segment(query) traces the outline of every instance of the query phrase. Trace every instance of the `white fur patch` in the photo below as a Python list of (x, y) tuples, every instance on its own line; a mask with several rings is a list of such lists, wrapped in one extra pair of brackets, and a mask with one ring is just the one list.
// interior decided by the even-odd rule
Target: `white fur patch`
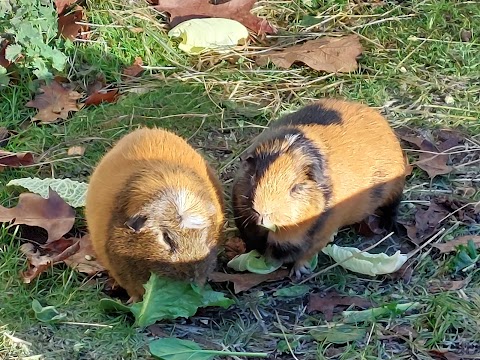
[(299, 137), (301, 135), (297, 134), (287, 134), (286, 136), (285, 134), (285, 139), (287, 142), (287, 146), (291, 146)]
[[(208, 226), (208, 219), (198, 214), (198, 210), (205, 206), (200, 205), (200, 201), (195, 194), (192, 193), (185, 189), (180, 189), (176, 195), (174, 201), (176, 205), (178, 214), (180, 216), (181, 220), (180, 226), (187, 229), (200, 229), (204, 228)], [(204, 211), (208, 211), (205, 208)]]

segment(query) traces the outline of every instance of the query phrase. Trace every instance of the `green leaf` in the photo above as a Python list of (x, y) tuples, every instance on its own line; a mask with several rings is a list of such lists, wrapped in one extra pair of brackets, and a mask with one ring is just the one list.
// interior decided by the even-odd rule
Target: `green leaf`
[(265, 358), (269, 355), (265, 353), (230, 352), (228, 351), (206, 350), (202, 349), (199, 345), (192, 341), (173, 338), (164, 338), (152, 341), (149, 345), (149, 350), (154, 357), (164, 360), (208, 360), (213, 359), (215, 355), (230, 356), (241, 356), (246, 357)]
[(158, 340), (152, 341), (149, 346), (150, 351), (152, 355), (160, 359), (167, 360), (207, 360), (213, 359), (215, 355), (206, 351), (201, 349), (199, 345), (192, 341), (173, 338), (164, 338)]
[(286, 340), (282, 339), (277, 344), (276, 348), (279, 353), (288, 353), (290, 352), (289, 345), (292, 350), (294, 350), (300, 345), (299, 340), (296, 339), (288, 342)]
[(393, 315), (397, 315), (409, 310), (418, 308), (421, 304), (417, 302), (409, 302), (411, 303), (398, 304), (394, 303), (392, 304), (388, 304), (383, 306), (360, 311), (343, 311), (342, 314), (344, 318), (343, 321), (345, 323), (357, 323), (366, 321), (370, 321), (375, 322), (378, 318), (387, 317)]
[(318, 341), (324, 341), (328, 343), (342, 344), (349, 342), (363, 339), (367, 332), (366, 328), (361, 328), (351, 325), (343, 324), (331, 327), (326, 327), (318, 328), (309, 332), (314, 339)]
[(7, 46), (5, 50), (5, 59), (11, 62), (14, 62), (21, 53), (22, 51), (22, 46), (21, 46), (17, 44), (11, 44)]
[(104, 298), (100, 299), (100, 307), (103, 311), (110, 312), (117, 312), (130, 313), (131, 311), (130, 307), (121, 303), (121, 302), (108, 298)]
[(38, 194), (44, 198), (47, 199), (49, 195), (49, 187), (53, 190), (72, 207), (80, 207), (85, 206), (85, 198), (88, 187), (87, 183), (80, 182), (69, 179), (59, 179), (47, 178), (43, 179), (37, 178), (22, 178), (11, 180), (6, 186), (12, 186), (14, 185), (23, 187), (34, 193)]
[(144, 286), (146, 290), (143, 301), (136, 303), (131, 306), (131, 310), (136, 319), (136, 324), (141, 327), (145, 327), (154, 323), (159, 320), (170, 319), (181, 317), (187, 318), (193, 316), (197, 311), (199, 307), (216, 306), (227, 308), (235, 302), (231, 299), (225, 298), (223, 293), (219, 293), (212, 290), (208, 283), (201, 291), (190, 283), (157, 276), (156, 274), (152, 274), (149, 280)]
[(66, 319), (66, 314), (60, 313), (56, 310), (54, 306), (49, 306), (43, 307), (38, 300), (34, 299), (32, 302), (32, 309), (34, 310), (36, 318), (41, 322), (52, 323), (60, 321)]
[(310, 290), (310, 286), (308, 285), (293, 285), (293, 286), (282, 288), (274, 292), (273, 296), (284, 297), (297, 297), (302, 296), (309, 292)]
[(321, 251), (330, 256), (343, 267), (349, 270), (359, 273), (374, 276), (381, 274), (385, 274), (392, 273), (400, 269), (403, 264), (407, 261), (408, 256), (397, 251), (394, 255), (390, 256), (384, 253), (375, 254), (371, 254), (367, 252), (362, 252), (358, 249), (353, 247), (341, 247), (334, 244), (326, 246), (323, 250)]
[(227, 263), (227, 266), (237, 271), (248, 271), (254, 273), (263, 274), (267, 274), (272, 272), (276, 270), (282, 266), (282, 262), (268, 259), (255, 250), (253, 250), (248, 253), (238, 255)]
[(168, 37), (180, 37), (182, 40), (178, 48), (190, 54), (199, 54), (206, 51), (213, 50), (217, 52), (226, 52), (231, 48), (239, 44), (245, 42), (249, 35), (247, 28), (242, 24), (235, 20), (220, 18), (202, 18), (198, 19), (193, 19), (182, 22), (168, 32)]

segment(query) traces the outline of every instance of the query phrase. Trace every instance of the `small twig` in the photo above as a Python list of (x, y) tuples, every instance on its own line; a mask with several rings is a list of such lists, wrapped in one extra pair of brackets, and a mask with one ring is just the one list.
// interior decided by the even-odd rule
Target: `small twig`
[(277, 310), (275, 310), (276, 317), (278, 322), (280, 326), (280, 329), (284, 338), (285, 341), (292, 356), (295, 360), (299, 360), (298, 359), (295, 355), (291, 347), (287, 337), (283, 329), (280, 318), (278, 314)]
[(109, 328), (113, 328), (113, 326), (111, 325), (102, 324), (88, 323), (73, 322), (69, 321), (60, 322), (63, 323), (61, 324), (74, 325), (85, 326), (100, 327)]
[(372, 249), (378, 246), (379, 245), (394, 234), (394, 232), (390, 232), (390, 233), (376, 243), (347, 258), (340, 262), (331, 265), (313, 274), (300, 282), (298, 284), (302, 284), (321, 274), (326, 272), (346, 262), (347, 261), (352, 259), (356, 257), (365, 252), (367, 252)]

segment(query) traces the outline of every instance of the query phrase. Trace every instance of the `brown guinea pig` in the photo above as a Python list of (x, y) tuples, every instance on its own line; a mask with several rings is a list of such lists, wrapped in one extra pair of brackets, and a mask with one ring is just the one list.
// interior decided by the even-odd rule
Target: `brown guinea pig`
[(214, 269), (224, 218), (223, 195), (219, 181), (208, 163), (185, 140), (170, 132), (160, 129), (141, 128), (123, 137), (101, 160), (91, 176), (86, 199), (86, 219), (95, 252), (110, 274), (129, 294), (131, 303), (140, 300), (144, 292), (143, 284), (147, 282), (152, 272), (175, 279), (192, 281), (200, 285), (204, 284), (208, 275)]
[(255, 139), (242, 158), (240, 169), (233, 186), (233, 206), (236, 225), (249, 250), (257, 249), (269, 257), (288, 263), (294, 263), (292, 270), (296, 277), (309, 272), (308, 261), (331, 241), (339, 228), (359, 222), (380, 209), (384, 223), (389, 227), (394, 224), (394, 220), (404, 187), (405, 177), (405, 160), (399, 141), (386, 120), (375, 110), (359, 103), (330, 99), (321, 99), (275, 122)]

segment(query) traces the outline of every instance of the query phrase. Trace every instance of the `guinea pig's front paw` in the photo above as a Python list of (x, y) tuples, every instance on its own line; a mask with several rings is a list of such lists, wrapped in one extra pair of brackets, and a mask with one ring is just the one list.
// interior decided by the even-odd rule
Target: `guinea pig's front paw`
[(293, 266), (290, 272), (290, 277), (291, 277), (295, 280), (299, 281), (302, 277), (302, 276), (311, 274), (312, 270), (310, 267), (309, 261), (297, 261)]

